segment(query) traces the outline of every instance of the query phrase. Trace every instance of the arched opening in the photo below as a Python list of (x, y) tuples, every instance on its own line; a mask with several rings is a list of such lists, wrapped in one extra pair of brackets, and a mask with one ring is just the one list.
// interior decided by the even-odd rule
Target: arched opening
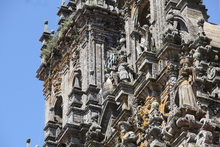
[(146, 3), (145, 7), (143, 7), (139, 16), (139, 23), (140, 27), (141, 27), (146, 24), (149, 24), (149, 22), (148, 18), (147, 18), (150, 13), (150, 8), (149, 3)]
[(62, 97), (58, 97), (54, 107), (55, 121), (57, 121), (57, 122), (62, 124), (63, 114), (63, 102)]
[(185, 24), (182, 20), (178, 19), (177, 28), (177, 29), (181, 31), (188, 32), (188, 30)]
[(73, 76), (72, 87), (75, 88), (81, 88), (81, 70), (79, 69), (75, 70), (74, 71)]
[(186, 24), (181, 17), (175, 17), (176, 26), (176, 30), (177, 29), (180, 36), (181, 40), (182, 43), (186, 43), (186, 44), (190, 42), (191, 42), (191, 38), (189, 33), (188, 28), (186, 25)]
[(138, 3), (140, 4), (137, 4), (137, 7), (133, 16), (134, 22), (136, 27), (142, 27), (146, 24), (149, 25), (150, 7), (150, 2), (146, 0), (143, 0)]

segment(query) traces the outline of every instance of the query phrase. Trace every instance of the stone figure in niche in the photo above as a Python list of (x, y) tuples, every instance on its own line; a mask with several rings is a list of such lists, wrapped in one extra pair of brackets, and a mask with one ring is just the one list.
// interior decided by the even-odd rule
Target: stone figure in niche
[(114, 83), (114, 80), (112, 76), (110, 75), (112, 74), (107, 73), (106, 75), (105, 73), (105, 78), (106, 78), (105, 82), (103, 86), (103, 97), (104, 99), (107, 95), (112, 93), (114, 88), (113, 81)]
[(101, 127), (98, 123), (98, 115), (96, 115), (92, 117), (91, 120), (91, 125), (86, 135), (86, 140), (89, 141), (95, 141), (99, 142), (103, 140), (103, 138), (104, 138), (102, 133), (101, 131)]
[(54, 107), (51, 107), (49, 110), (49, 119), (50, 121), (54, 121), (55, 119), (54, 120), (55, 116)]
[(141, 36), (140, 41), (138, 41), (137, 52), (139, 56), (143, 53), (144, 50), (145, 52), (146, 48), (146, 41), (144, 36)]
[(118, 59), (119, 59), (119, 63), (118, 70), (119, 81), (124, 82), (133, 82), (134, 78), (134, 76), (133, 67), (128, 65), (130, 64), (127, 63), (127, 56), (125, 52), (121, 52), (121, 53)]
[(211, 117), (214, 121), (219, 122), (220, 122), (220, 117), (219, 119), (220, 115), (220, 107), (219, 106), (214, 104), (210, 104), (208, 107), (210, 119)]
[(76, 68), (76, 69), (80, 67), (80, 66), (79, 62), (80, 64), (79, 59), (79, 53), (81, 53), (77, 50), (76, 49), (73, 53), (72, 60), (71, 58), (72, 62), (72, 66)]
[(119, 82), (118, 75), (117, 68), (115, 64), (113, 64), (113, 65), (110, 69), (111, 73), (110, 71), (110, 75), (112, 78), (113, 87), (116, 87), (117, 86)]
[(162, 112), (159, 109), (159, 103), (156, 101), (154, 101), (151, 105), (151, 109), (149, 115), (149, 119), (148, 124), (149, 122), (149, 128), (147, 129), (145, 135), (146, 133), (145, 138), (147, 139), (149, 143), (154, 144), (159, 146), (163, 146), (164, 145), (162, 139), (162, 123), (164, 120)]
[(127, 69), (128, 69), (127, 57), (123, 51), (119, 57), (119, 65), (118, 69), (119, 77), (120, 81), (127, 82), (129, 82), (129, 74)]
[(120, 38), (119, 43), (118, 50), (125, 51), (126, 49), (126, 38), (124, 37), (126, 37), (124, 33), (121, 34), (121, 40)]
[(54, 114), (54, 121), (60, 123), (62, 123), (63, 115), (63, 104), (62, 97), (57, 97), (57, 100), (54, 107), (50, 110), (55, 112), (53, 112)]
[(145, 106), (138, 106), (134, 117), (136, 127), (138, 128), (142, 128), (143, 127), (144, 119), (145, 119), (144, 116), (144, 108), (143, 107)]
[(183, 57), (180, 62), (181, 69), (180, 69), (178, 81), (176, 86), (177, 86), (176, 94), (175, 98), (175, 102), (177, 106), (182, 106), (186, 105), (190, 106), (197, 107), (196, 97), (195, 96), (192, 85), (194, 84), (195, 78), (195, 69), (191, 66), (191, 62), (190, 57)]
[(198, 135), (197, 135), (195, 139), (196, 139), (196, 144), (199, 146), (207, 146), (207, 144), (210, 144), (210, 146), (213, 142), (213, 136), (211, 132), (209, 131), (201, 130)]
[(163, 115), (159, 109), (159, 103), (156, 101), (154, 101), (151, 105), (151, 109), (149, 115), (149, 123), (153, 125), (154, 126), (160, 126), (162, 123), (163, 119)]
[(194, 50), (193, 56), (195, 64), (193, 65), (198, 69), (200, 69), (201, 53), (200, 48), (196, 48), (198, 49)]
[(138, 29), (140, 29), (137, 37), (138, 38), (138, 42), (137, 51), (138, 55), (140, 55), (144, 52), (142, 51), (146, 51), (150, 50), (150, 44), (151, 40), (150, 29), (149, 25), (146, 24), (144, 25), (143, 26)]
[(151, 40), (151, 34), (149, 25), (145, 24), (146, 25), (142, 25), (144, 26), (142, 27), (145, 32), (145, 42), (146, 50), (150, 50)]
[(130, 67), (128, 63), (122, 63), (124, 64), (120, 64), (118, 68), (119, 77), (120, 81), (125, 82), (133, 82), (134, 80), (134, 75), (133, 68), (131, 65)]
[(124, 64), (119, 65), (118, 69), (120, 81), (127, 82), (129, 82), (129, 74), (127, 70), (128, 63), (122, 63)]
[(199, 29), (198, 34), (198, 36), (206, 36), (205, 32), (204, 31), (204, 25), (205, 21), (204, 18), (200, 18), (197, 23)]
[(169, 81), (168, 81), (170, 88), (176, 87), (175, 86), (177, 81), (178, 71), (178, 67), (176, 65), (172, 64), (170, 64), (169, 69)]
[(177, 23), (174, 19), (174, 13), (172, 12), (170, 12), (166, 17), (167, 26), (165, 30), (165, 34), (171, 34), (178, 33), (177, 30)]
[(81, 88), (81, 70), (79, 69), (75, 69), (73, 75), (73, 81), (72, 86), (76, 88)]
[(122, 143), (121, 141), (120, 147), (136, 147), (137, 137), (133, 131), (132, 132), (132, 127), (130, 123), (129, 122), (121, 121), (120, 123), (119, 121), (119, 126), (121, 137)]
[(54, 92), (57, 96), (58, 95), (60, 94), (61, 88), (61, 79), (59, 76), (54, 82), (53, 80)]
[(149, 46), (150, 44), (150, 49), (151, 51), (155, 51), (156, 49), (156, 43), (155, 39), (152, 34), (153, 30), (153, 26), (150, 26), (149, 31), (150, 29), (150, 42)]
[(163, 41), (166, 42), (171, 42), (175, 43), (180, 44), (182, 40), (180, 34), (180, 33), (177, 28), (178, 28), (178, 22), (179, 21), (175, 20), (174, 16), (174, 12), (172, 10), (166, 17), (166, 26), (163, 36)]

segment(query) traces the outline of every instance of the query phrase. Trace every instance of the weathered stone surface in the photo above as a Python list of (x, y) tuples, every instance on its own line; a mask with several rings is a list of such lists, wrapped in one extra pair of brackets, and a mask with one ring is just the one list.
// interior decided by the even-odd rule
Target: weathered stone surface
[(44, 82), (44, 91), (46, 105), (45, 116), (45, 147), (139, 147), (204, 147), (209, 146), (215, 147), (220, 146), (220, 40), (220, 26), (208, 22), (205, 7), (200, 0), (86, 0), (68, 1), (62, 0), (62, 4), (58, 12), (60, 25), (57, 33), (48, 31), (48, 24), (46, 20), (44, 32), (40, 40), (42, 44), (42, 64), (37, 72), (37, 77)]
[(204, 30), (208, 38), (209, 37), (211, 40), (210, 46), (211, 44), (211, 46), (219, 48), (220, 46), (220, 39), (219, 41), (220, 35), (220, 26), (218, 25), (207, 22), (204, 24)]

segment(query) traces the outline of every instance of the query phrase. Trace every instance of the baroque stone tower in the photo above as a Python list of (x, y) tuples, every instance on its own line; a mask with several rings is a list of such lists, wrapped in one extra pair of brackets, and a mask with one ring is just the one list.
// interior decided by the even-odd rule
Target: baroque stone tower
[(57, 14), (60, 18), (57, 32), (48, 30), (48, 24), (46, 20), (43, 34), (40, 39), (42, 43), (41, 54), (42, 63), (37, 72), (37, 79), (44, 81), (45, 111), (45, 142), (44, 147), (161, 147), (220, 147), (220, 26), (208, 22), (207, 11), (201, 0), (71, 0), (67, 3), (63, 0)]

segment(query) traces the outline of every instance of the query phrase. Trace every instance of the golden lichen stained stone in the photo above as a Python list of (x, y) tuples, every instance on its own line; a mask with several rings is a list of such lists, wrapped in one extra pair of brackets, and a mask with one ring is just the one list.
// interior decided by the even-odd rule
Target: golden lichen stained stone
[(95, 0), (81, 0), (75, 1), (71, 0), (67, 3), (63, 0), (58, 12), (60, 19), (57, 33), (48, 31), (48, 22), (45, 23), (45, 30), (40, 39), (42, 43), (42, 64), (37, 72), (37, 78), (44, 81), (45, 111), (45, 142), (44, 147), (130, 147), (156, 147), (205, 146), (220, 147), (220, 91), (220, 35), (220, 26), (207, 21), (208, 16), (202, 1), (188, 0)]

